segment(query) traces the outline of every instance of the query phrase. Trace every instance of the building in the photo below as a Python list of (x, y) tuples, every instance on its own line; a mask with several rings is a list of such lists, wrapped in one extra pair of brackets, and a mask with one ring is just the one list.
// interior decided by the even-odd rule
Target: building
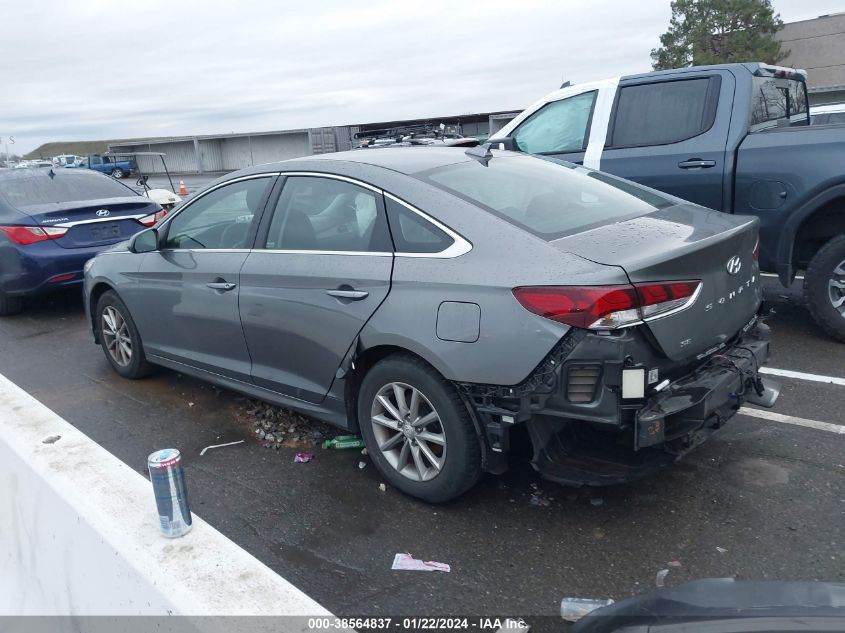
[[(449, 130), (459, 134), (484, 137), (497, 130), (517, 115), (520, 111), (502, 111), (490, 113), (467, 114), (443, 117), (360, 124), (356, 125), (250, 133), (139, 139), (109, 143), (109, 151), (114, 153), (127, 152), (158, 152), (166, 154), (167, 169), (174, 173), (204, 173), (227, 172), (255, 165), (309, 155), (348, 150), (358, 144), (354, 136), (357, 132), (430, 123), (444, 123)], [(155, 158), (140, 156), (137, 160), (142, 171), (147, 174), (162, 173), (162, 163)]]
[(807, 20), (785, 24), (776, 36), (781, 42), (783, 51), (790, 51), (788, 56), (781, 64), (806, 70), (808, 74), (808, 90), (811, 105), (816, 105), (845, 102), (845, 13), (838, 13)]

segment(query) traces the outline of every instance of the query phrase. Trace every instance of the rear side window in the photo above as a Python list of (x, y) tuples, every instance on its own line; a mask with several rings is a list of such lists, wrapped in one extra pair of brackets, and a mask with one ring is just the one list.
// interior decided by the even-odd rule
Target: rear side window
[(439, 228), (415, 212), (398, 202), (385, 196), (386, 207), (396, 253), (438, 253), (447, 249), (453, 242), (452, 238)]
[(388, 228), (380, 202), (381, 195), (363, 187), (341, 180), (316, 176), (293, 176), (287, 178), (272, 219), (265, 244), (267, 249), (280, 250), (344, 252), (388, 252), (392, 250)]
[(18, 207), (31, 205), (76, 202), (120, 197), (137, 196), (136, 192), (112, 179), (99, 174), (79, 172), (68, 174), (63, 172), (50, 179), (46, 173), (20, 178), (16, 177), (0, 180), (0, 193), (11, 204)]
[(808, 108), (805, 86), (803, 82), (781, 78), (763, 77), (754, 77), (752, 87), (751, 118), (751, 132), (777, 125), (779, 120), (788, 121), (788, 125), (806, 125)]
[(546, 104), (519, 126), (514, 134), (514, 138), (519, 149), (527, 153), (562, 153), (582, 151), (586, 146), (589, 122), (596, 97), (596, 90)]
[(557, 160), (530, 156), (500, 156), (494, 156), (487, 165), (474, 161), (449, 165), (418, 174), (419, 178), (489, 211), (495, 215), (546, 240), (553, 240), (568, 234), (584, 230), (592, 226), (637, 216), (674, 203), (654, 192), (642, 188), (635, 184)]
[(692, 138), (709, 130), (715, 119), (719, 89), (721, 82), (718, 76), (635, 85), (620, 88), (616, 103), (613, 127), (608, 146), (616, 148), (670, 144)]

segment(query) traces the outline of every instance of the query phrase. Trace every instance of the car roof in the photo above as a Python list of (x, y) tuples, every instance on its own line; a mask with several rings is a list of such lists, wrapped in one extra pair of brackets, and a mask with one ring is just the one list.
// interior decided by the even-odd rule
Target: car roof
[(314, 155), (261, 166), (264, 171), (286, 170), (289, 162), (306, 163), (317, 163), (325, 161), (354, 163), (384, 168), (408, 175), (447, 165), (467, 162), (475, 159), (465, 154), (465, 147), (426, 146), (382, 148), (376, 150), (358, 150)]

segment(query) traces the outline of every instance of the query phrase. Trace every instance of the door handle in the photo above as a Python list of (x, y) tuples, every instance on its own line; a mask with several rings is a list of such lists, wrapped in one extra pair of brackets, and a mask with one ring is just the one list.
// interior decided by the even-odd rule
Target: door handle
[(221, 281), (222, 282), (211, 282), (206, 284), (207, 287), (215, 290), (222, 291), (229, 291), (234, 289), (238, 285), (234, 283)]
[(369, 293), (367, 291), (345, 290), (338, 289), (336, 290), (326, 290), (326, 293), (331, 296), (339, 298), (343, 298), (353, 300), (361, 300), (367, 297)]
[(692, 158), (685, 161), (678, 163), (678, 167), (684, 169), (697, 169), (714, 167), (717, 163), (713, 160), (704, 160), (696, 158)]

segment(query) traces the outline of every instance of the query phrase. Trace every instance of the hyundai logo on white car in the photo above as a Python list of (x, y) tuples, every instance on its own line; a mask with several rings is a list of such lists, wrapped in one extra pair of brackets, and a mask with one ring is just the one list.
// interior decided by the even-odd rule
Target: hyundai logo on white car
[(727, 272), (731, 275), (737, 275), (741, 269), (742, 265), (740, 257), (736, 255), (729, 259), (726, 265)]
[(99, 217), (105, 217), (109, 216), (110, 212), (108, 209), (101, 209), (96, 211), (96, 215)]

